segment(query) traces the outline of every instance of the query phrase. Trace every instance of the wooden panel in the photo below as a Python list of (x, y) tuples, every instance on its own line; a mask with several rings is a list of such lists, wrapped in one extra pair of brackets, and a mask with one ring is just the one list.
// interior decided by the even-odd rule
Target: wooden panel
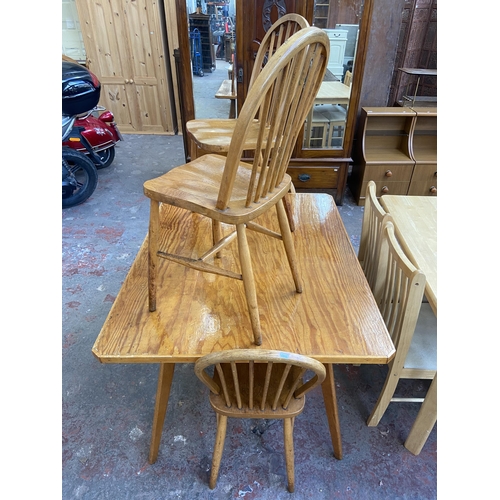
[[(379, 181), (375, 183), (377, 185), (376, 192), (377, 198), (385, 194), (398, 195), (406, 195), (408, 191), (409, 186), (409, 182), (391, 182)], [(370, 179), (366, 180), (368, 181), (362, 183), (360, 191), (361, 195), (359, 199), (359, 205), (364, 205), (365, 198), (364, 194), (366, 191), (367, 185)]]
[(106, 2), (87, 2), (83, 0), (77, 0), (77, 5), (83, 37), (88, 58), (87, 65), (100, 79), (102, 86), (100, 103), (114, 113), (117, 124), (122, 132), (147, 133), (174, 133), (173, 112), (174, 106), (167, 74), (169, 67), (169, 59), (165, 57), (162, 28), (160, 17), (160, 6), (156, 0), (110, 0)]
[(317, 188), (328, 189), (337, 187), (337, 183), (339, 167), (289, 167), (286, 172), (292, 177), (292, 181), (296, 189), (305, 188), (305, 189), (312, 188)]
[(436, 196), (437, 194), (437, 163), (433, 164), (424, 164), (426, 165), (416, 164), (415, 166), (408, 192), (409, 195)]
[(406, 181), (410, 181), (412, 177), (413, 167), (413, 163), (411, 164), (405, 164), (399, 165), (395, 164), (375, 165), (366, 166), (364, 176), (365, 181), (373, 180), (377, 182), (387, 182)]

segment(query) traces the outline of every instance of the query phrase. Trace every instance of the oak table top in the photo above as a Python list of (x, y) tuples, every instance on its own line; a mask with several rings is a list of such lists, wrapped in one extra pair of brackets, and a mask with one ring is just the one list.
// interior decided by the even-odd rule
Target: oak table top
[(396, 235), (403, 249), (412, 263), (426, 275), (426, 285), (425, 294), (434, 312), (437, 317), (437, 198), (430, 196), (383, 195), (379, 200), (384, 209), (392, 215), (395, 225)]
[(317, 94), (315, 100), (315, 104), (340, 104), (347, 105), (349, 102), (351, 87), (348, 86), (338, 81), (323, 81)]
[[(322, 389), (335, 458), (342, 459), (340, 428), (332, 363), (386, 364), (394, 357), (395, 350), (332, 197), (326, 194), (287, 194), (292, 206), (295, 226), (294, 237), (295, 248), (303, 283), (303, 293), (296, 293), (285, 252), (279, 240), (249, 230), (248, 235), (250, 248), (258, 244), (259, 250), (251, 255), (257, 291), (262, 332), (262, 349), (276, 349), (311, 356), (325, 364), (328, 376), (322, 384)], [(157, 311), (150, 313), (148, 307), (147, 237), (127, 276), (92, 349), (93, 354), (103, 363), (159, 363), (160, 367), (149, 457), (150, 464), (156, 461), (176, 363), (193, 363), (206, 353), (237, 348), (255, 348), (242, 282), (229, 278), (201, 272), (161, 259), (159, 264), (157, 298)], [(165, 236), (159, 247), (173, 254), (183, 254), (183, 247), (195, 248), (189, 256), (202, 255), (211, 245), (211, 219), (172, 206), (162, 204), (160, 216)], [(221, 259), (223, 267), (237, 269), (237, 244), (224, 248)], [(274, 230), (278, 229), (276, 211), (272, 210), (258, 218), (257, 222)]]
[[(260, 250), (252, 255), (263, 336), (262, 348), (283, 350), (311, 356), (325, 363), (388, 363), (394, 352), (394, 348), (332, 197), (324, 194), (289, 194), (293, 198), (295, 226), (294, 239), (303, 282), (303, 293), (297, 295), (281, 241), (249, 231), (249, 245), (259, 245)], [(200, 357), (211, 352), (226, 349), (255, 347), (242, 284), (237, 280), (196, 271), (162, 259), (159, 266), (158, 303), (157, 311), (150, 313), (148, 309), (147, 262), (147, 240), (142, 245), (91, 351), (102, 363), (165, 363), (194, 362)], [(195, 250), (200, 256), (211, 244), (210, 220), (182, 209), (163, 205), (161, 217), (165, 224), (172, 224), (170, 252), (181, 254), (184, 237), (195, 245)], [(237, 261), (237, 244), (223, 251), (222, 261), (229, 266)], [(274, 210), (258, 219), (264, 226), (277, 228), (277, 219)], [(164, 240), (159, 248), (168, 246)]]

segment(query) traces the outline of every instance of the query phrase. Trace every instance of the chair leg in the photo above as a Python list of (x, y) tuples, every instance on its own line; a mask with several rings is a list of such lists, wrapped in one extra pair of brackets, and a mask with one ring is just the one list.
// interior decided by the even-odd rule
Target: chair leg
[(236, 225), (238, 244), (239, 256), (245, 292), (252, 328), (254, 336), (254, 341), (256, 345), (262, 345), (262, 340), (260, 322), (257, 300), (256, 290), (251, 260), (250, 252), (246, 235), (246, 227), (244, 223)]
[(294, 474), (294, 455), (293, 432), (293, 418), (286, 418), (283, 420), (284, 430), (284, 437), (285, 457), (287, 474), (288, 482), (288, 491), (293, 494), (295, 485)]
[(299, 275), (293, 240), (283, 201), (279, 201), (276, 205), (280, 229), (285, 249), (297, 292), (302, 293), (302, 282)]
[(148, 280), (149, 302), (149, 311), (153, 313), (156, 309), (156, 282), (158, 261), (158, 257), (157, 253), (158, 249), (158, 235), (160, 227), (159, 220), (159, 202), (151, 199), (150, 204), (150, 216), (148, 238)]
[(367, 423), (368, 426), (377, 426), (384, 414), (393, 396), (400, 378), (399, 375), (400, 371), (396, 366), (395, 359), (389, 365), (389, 370), (385, 382), (378, 399), (373, 409), (371, 414), (368, 418)]
[(217, 414), (217, 430), (212, 462), (212, 466), (209, 484), (210, 489), (214, 489), (216, 485), (218, 475), (223, 451), (227, 426), (227, 416)]
[[(220, 221), (212, 219), (212, 239), (213, 245), (216, 245), (222, 238), (221, 224)], [(217, 258), (221, 258), (222, 254), (221, 251), (220, 251), (215, 254), (216, 259)]]

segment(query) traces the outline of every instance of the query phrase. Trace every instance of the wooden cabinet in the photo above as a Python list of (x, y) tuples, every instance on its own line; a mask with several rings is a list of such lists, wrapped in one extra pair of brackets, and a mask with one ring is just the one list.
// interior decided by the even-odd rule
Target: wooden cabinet
[(138, 0), (126, 4), (119, 0), (111, 0), (104, 2), (90, 2), (83, 0), (75, 0), (87, 58), (86, 65), (101, 81), (101, 95), (99, 104), (112, 111), (121, 133), (172, 134), (176, 132), (175, 105), (170, 83), (171, 78), (168, 55), (165, 51), (165, 43), (162, 10), (156, 1)]
[(371, 180), (376, 182), (378, 198), (384, 194), (405, 195), (437, 195), (437, 112), (435, 108), (364, 107), (361, 112), (361, 139), (354, 153), (354, 164), (349, 184), (357, 203), (363, 206), (367, 183)]
[(437, 195), (437, 109), (424, 107), (418, 108), (413, 108), (416, 114), (411, 144), (412, 152), (412, 156), (415, 161), (415, 165), (411, 182), (408, 192), (411, 195)]

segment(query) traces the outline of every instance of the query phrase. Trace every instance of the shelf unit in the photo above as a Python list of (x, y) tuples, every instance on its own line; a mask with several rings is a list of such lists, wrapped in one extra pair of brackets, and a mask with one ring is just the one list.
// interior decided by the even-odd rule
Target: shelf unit
[(414, 170), (408, 192), (409, 195), (427, 195), (437, 194), (437, 112), (435, 108), (420, 107), (422, 108), (412, 108), (416, 113), (416, 118), (411, 145), (412, 151), (412, 156), (415, 161)]
[(211, 73), (216, 67), (215, 52), (213, 44), (210, 22), (210, 15), (193, 13), (189, 15), (189, 28), (191, 32), (196, 28), (199, 30), (201, 39), (202, 63), (204, 73)]
[(363, 206), (367, 183), (371, 180), (376, 182), (378, 198), (384, 194), (407, 195), (437, 195), (437, 108), (367, 107), (361, 110), (361, 139), (355, 149), (353, 169), (349, 182), (349, 186), (358, 204)]

